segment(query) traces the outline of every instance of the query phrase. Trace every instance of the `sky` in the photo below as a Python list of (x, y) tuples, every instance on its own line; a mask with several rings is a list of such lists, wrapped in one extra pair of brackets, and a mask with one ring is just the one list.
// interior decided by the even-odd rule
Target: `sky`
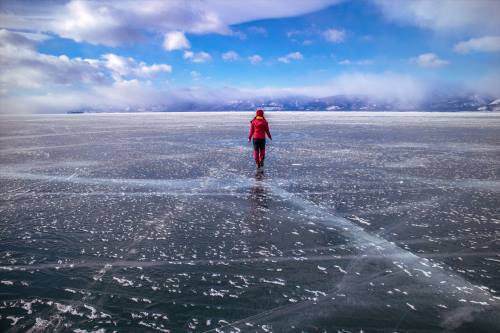
[(449, 93), (468, 92), (500, 98), (500, 0), (247, 0), (88, 1), (18, 1), (0, 0), (0, 113), (38, 113), (63, 112), (85, 108), (117, 108), (125, 110), (142, 110), (159, 104), (174, 110), (177, 104), (191, 100), (219, 103), (250, 98), (296, 96), (324, 97), (345, 94), (365, 95), (376, 98), (389, 98), (410, 104), (420, 101), (437, 89)]

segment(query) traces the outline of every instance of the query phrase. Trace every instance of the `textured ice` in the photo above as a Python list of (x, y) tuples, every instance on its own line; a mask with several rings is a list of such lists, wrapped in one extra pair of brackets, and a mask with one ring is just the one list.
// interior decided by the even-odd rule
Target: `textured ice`
[(250, 145), (245, 144), (250, 113), (171, 113), (167, 114), (111, 114), (0, 116), (0, 330), (14, 332), (31, 330), (89, 332), (119, 331), (204, 332), (360, 331), (493, 332), (499, 328), (500, 253), (498, 240), (500, 219), (500, 115), (491, 113), (269, 113), (274, 142), (269, 142), (265, 176), (255, 176)]

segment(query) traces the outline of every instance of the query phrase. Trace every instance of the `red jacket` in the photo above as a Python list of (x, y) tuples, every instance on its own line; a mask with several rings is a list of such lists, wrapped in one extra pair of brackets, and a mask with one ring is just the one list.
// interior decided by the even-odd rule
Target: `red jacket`
[(255, 117), (251, 122), (249, 137), (249, 140), (253, 138), (256, 139), (266, 139), (266, 133), (268, 137), (272, 140), (272, 137), (270, 132), (269, 129), (268, 123), (265, 118), (261, 117)]

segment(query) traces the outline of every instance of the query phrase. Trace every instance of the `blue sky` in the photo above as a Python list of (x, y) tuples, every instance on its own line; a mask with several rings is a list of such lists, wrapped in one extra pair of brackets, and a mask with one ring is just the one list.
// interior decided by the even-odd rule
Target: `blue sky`
[(439, 0), (399, 1), (374, 0), (248, 1), (211, 0), (201, 1), (44, 1), (36, 2), (2, 1), (0, 9), (0, 103), (1, 111), (42, 112), (101, 106), (138, 108), (156, 104), (169, 104), (175, 109), (175, 103), (193, 99), (223, 100), (295, 94), (323, 97), (339, 94), (362, 94), (398, 99), (409, 104), (424, 98), (435, 85), (496, 96), (500, 95), (500, 25), (499, 21), (500, 1)]

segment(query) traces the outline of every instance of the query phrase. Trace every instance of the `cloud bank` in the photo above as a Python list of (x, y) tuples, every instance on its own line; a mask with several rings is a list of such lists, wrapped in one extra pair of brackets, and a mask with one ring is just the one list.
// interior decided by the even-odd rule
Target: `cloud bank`
[(270, 18), (279, 18), (296, 16), (315, 11), (340, 2), (340, 0), (276, 0), (232, 1), (216, 0), (196, 1), (174, 0), (164, 1), (150, 0), (132, 1), (90, 0), (86, 1), (74, 0), (67, 3), (53, 2), (45, 2), (42, 11), (36, 10), (28, 3), (18, 3), (6, 0), (3, 6), (8, 10), (0, 14), (0, 27), (11, 29), (20, 29), (50, 32), (80, 42), (110, 46), (116, 46), (135, 42), (142, 39), (147, 32), (159, 33), (166, 36), (164, 46), (168, 50), (187, 48), (188, 43), (179, 33), (205, 34), (212, 33), (230, 35), (234, 33), (231, 29), (231, 25)]
[[(64, 112), (81, 109), (94, 109), (102, 111), (130, 111), (151, 110), (158, 106), (163, 110), (177, 110), (180, 106), (195, 102), (201, 104), (205, 103), (221, 105), (227, 102), (240, 99), (244, 100), (264, 98), (283, 98), (291, 96), (318, 97), (327, 97), (337, 95), (352, 95), (365, 96), (375, 100), (388, 100), (402, 106), (415, 105), (426, 95), (426, 84), (409, 76), (390, 73), (377, 74), (355, 73), (344, 73), (318, 85), (294, 87), (228, 87), (212, 88), (204, 86), (196, 86), (184, 88), (166, 86), (160, 87), (147, 80), (121, 78), (111, 83), (98, 83), (82, 88), (74, 89), (70, 86), (65, 86), (55, 92), (40, 93), (27, 96), (8, 95), (2, 97), (2, 112), (8, 112), (43, 113)], [(114, 73), (126, 75), (133, 68), (127, 61), (124, 68), (115, 62), (114, 57), (108, 57), (103, 60), (104, 66), (109, 66)], [(191, 75), (193, 80), (197, 80), (201, 77), (198, 72), (192, 71)], [(113, 59), (109, 65), (109, 59)]]
[(299, 95), (317, 97), (319, 98), (340, 95), (350, 95), (365, 96), (375, 100), (389, 100), (403, 106), (415, 105), (422, 101), (425, 96), (428, 92), (428, 83), (414, 78), (411, 76), (388, 72), (386, 73), (363, 73), (356, 72), (352, 73), (343, 73), (319, 85), (297, 87), (279, 88), (270, 88), (254, 89), (253, 92), (258, 95), (284, 97), (282, 96)]
[(38, 88), (48, 84), (62, 84), (62, 85), (75, 83), (101, 83), (107, 80), (106, 76), (102, 71), (102, 63), (96, 59), (70, 58), (64, 55), (57, 56), (38, 53), (35, 48), (36, 42), (20, 34), (10, 32), (2, 29), (0, 33), (0, 85), (3, 91), (20, 88)]
[[(44, 105), (54, 106), (54, 110), (60, 110), (58, 103), (65, 106), (77, 107), (83, 102), (71, 96), (79, 95), (83, 101), (88, 101), (98, 96), (97, 91), (106, 91), (109, 87), (123, 91), (123, 87), (128, 87), (133, 83), (142, 90), (147, 86), (147, 81), (143, 82), (137, 79), (145, 80), (163, 74), (169, 74), (173, 68), (167, 64), (153, 64), (149, 65), (129, 57), (123, 57), (109, 52), (96, 59), (75, 57), (71, 58), (65, 55), (56, 56), (41, 53), (36, 50), (36, 41), (29, 39), (24, 35), (0, 29), (0, 90), (1, 112), (7, 112), (19, 109), (26, 111), (39, 112)], [(50, 98), (54, 102), (48, 102)], [(99, 97), (94, 100), (99, 101)]]

